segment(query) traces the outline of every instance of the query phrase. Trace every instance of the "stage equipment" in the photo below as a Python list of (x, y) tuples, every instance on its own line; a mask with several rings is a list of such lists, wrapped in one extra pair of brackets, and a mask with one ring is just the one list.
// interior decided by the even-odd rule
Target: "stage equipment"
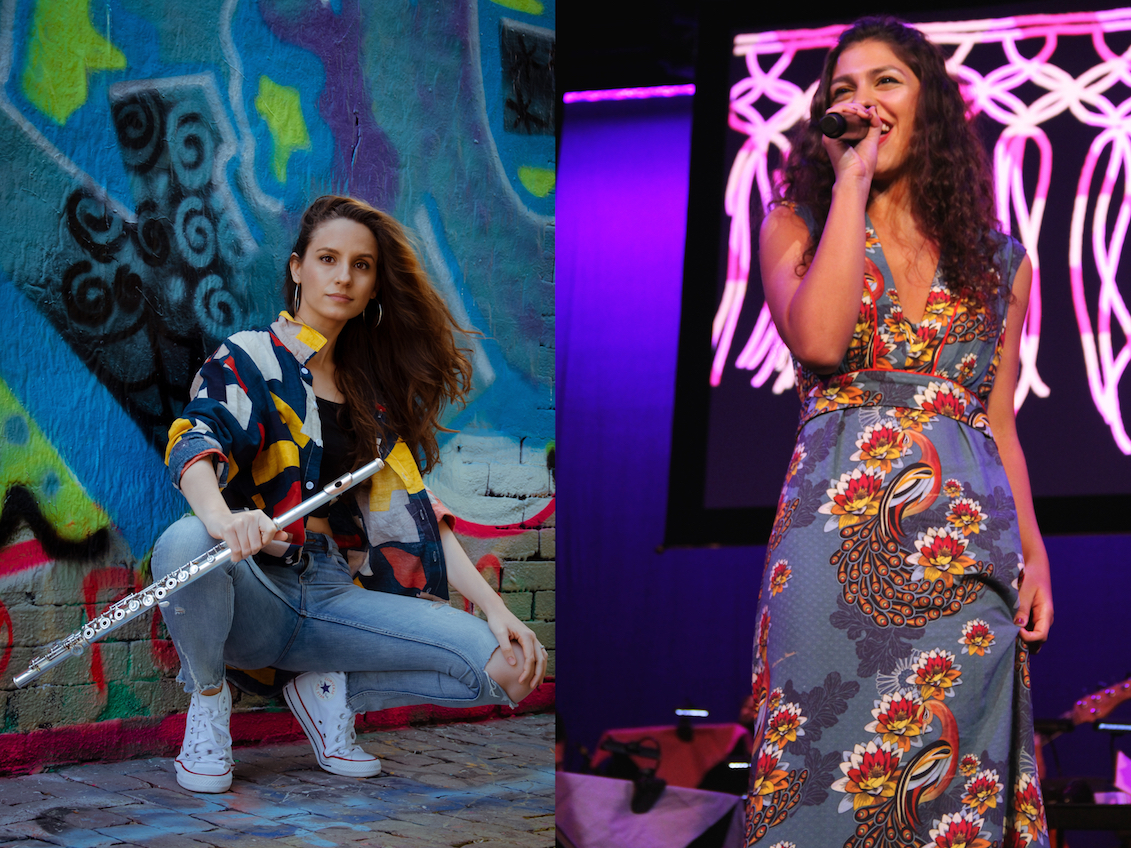
[(653, 766), (639, 769), (639, 773), (633, 780), (634, 790), (630, 803), (630, 810), (636, 814), (646, 813), (656, 804), (667, 785), (666, 781), (655, 776), (661, 756), (659, 741), (648, 737), (636, 741), (624, 743), (611, 738), (604, 739), (600, 745), (601, 750), (624, 757), (631, 764), (630, 757), (638, 757), (655, 761)]

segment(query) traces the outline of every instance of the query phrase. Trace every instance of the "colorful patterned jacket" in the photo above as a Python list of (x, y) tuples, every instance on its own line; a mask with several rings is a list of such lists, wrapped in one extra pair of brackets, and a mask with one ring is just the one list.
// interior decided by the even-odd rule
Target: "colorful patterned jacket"
[[(261, 508), (268, 516), (280, 514), (315, 492), (322, 454), (322, 436), (312, 376), (304, 364), (327, 342), (319, 333), (283, 312), (270, 328), (237, 333), (225, 341), (202, 366), (191, 387), (192, 399), (172, 426), (165, 458), (175, 486), (188, 465), (207, 456), (215, 461), (224, 498), (231, 508)], [(386, 439), (377, 446), (386, 466), (367, 482), (340, 497), (331, 510), (329, 519), (336, 541), (354, 569), (356, 582), (367, 588), (400, 594), (448, 597), (446, 574), (437, 521), (438, 502), (433, 505), (410, 449), (399, 439)], [(294, 565), (300, 561), (301, 545), (292, 544), (283, 557), (256, 556), (261, 563)], [(306, 540), (301, 520), (286, 529), (296, 540)], [(378, 419), (383, 423), (383, 410), (378, 409)]]

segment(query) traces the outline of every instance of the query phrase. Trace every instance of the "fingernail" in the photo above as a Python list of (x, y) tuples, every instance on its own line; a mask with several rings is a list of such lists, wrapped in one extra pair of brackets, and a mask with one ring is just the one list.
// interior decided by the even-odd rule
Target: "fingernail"
[(1020, 615), (1015, 618), (1014, 623), (1019, 626), (1023, 625), (1025, 622), (1025, 617)]
[(515, 657), (512, 656), (508, 658), (508, 663), (513, 666), (517, 664), (517, 661)]

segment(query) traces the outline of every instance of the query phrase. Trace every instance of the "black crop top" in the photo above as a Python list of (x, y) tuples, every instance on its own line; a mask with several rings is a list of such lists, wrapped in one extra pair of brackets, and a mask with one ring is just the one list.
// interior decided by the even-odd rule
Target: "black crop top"
[[(316, 397), (321, 424), (323, 440), (323, 447), (318, 486), (320, 490), (350, 470), (349, 457), (354, 445), (354, 439), (347, 406)], [(332, 504), (326, 504), (310, 513), (312, 517), (327, 518)]]

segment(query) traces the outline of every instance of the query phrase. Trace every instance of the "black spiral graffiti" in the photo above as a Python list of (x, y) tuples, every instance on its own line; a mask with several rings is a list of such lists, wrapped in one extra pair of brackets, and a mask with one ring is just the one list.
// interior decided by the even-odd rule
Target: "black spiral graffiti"
[(98, 274), (92, 274), (93, 266), (88, 260), (82, 260), (71, 266), (65, 273), (63, 279), (63, 301), (69, 318), (78, 324), (93, 327), (103, 324), (111, 315), (114, 305), (113, 287)]
[(156, 202), (151, 199), (139, 204), (137, 228), (132, 231), (134, 244), (144, 263), (153, 268), (162, 266), (167, 262), (171, 248), (172, 235), (168, 218), (158, 210)]
[(164, 134), (164, 115), (159, 102), (151, 93), (144, 92), (113, 104), (112, 117), (126, 167), (143, 174), (149, 172), (159, 160), (162, 149), (161, 140)]
[(113, 291), (115, 303), (128, 313), (135, 313), (141, 305), (143, 298), (143, 282), (140, 276), (132, 271), (128, 265), (120, 265), (115, 272), (113, 287)]
[(200, 191), (211, 181), (216, 141), (213, 129), (203, 116), (190, 106), (178, 104), (169, 114), (166, 129), (166, 142), (175, 179), (186, 190), (192, 192)]
[(216, 255), (217, 245), (216, 229), (211, 217), (210, 211), (200, 196), (190, 196), (183, 199), (176, 210), (174, 232), (180, 256), (193, 268), (202, 269), (210, 265)]
[(100, 263), (110, 262), (128, 237), (124, 222), (107, 208), (104, 202), (86, 191), (80, 190), (72, 193), (66, 205), (66, 218), (69, 231), (85, 252)]
[(234, 267), (242, 267), (246, 264), (248, 257), (237, 226), (228, 212), (224, 212), (220, 217), (216, 226), (218, 243), (221, 256), (224, 261)]
[(223, 338), (230, 334), (236, 329), (237, 321), (242, 318), (243, 312), (233, 294), (229, 291), (220, 277), (216, 275), (210, 275), (199, 282), (195, 295), (195, 312), (205, 330), (214, 337)]
[(218, 127), (214, 92), (204, 83), (157, 84), (143, 90), (138, 82), (111, 89), (111, 112), (122, 157), (137, 202), (136, 223), (118, 214), (101, 198), (85, 187), (74, 190), (65, 203), (65, 220), (80, 254), (68, 257), (61, 278), (47, 289), (53, 296), (46, 299), (44, 307), (74, 350), (160, 450), (164, 450), (168, 425), (183, 409), (194, 372), (219, 341), (245, 324), (248, 309), (234, 289), (249, 257), (246, 228), (223, 183), (226, 178), (218, 162), (223, 137)]

